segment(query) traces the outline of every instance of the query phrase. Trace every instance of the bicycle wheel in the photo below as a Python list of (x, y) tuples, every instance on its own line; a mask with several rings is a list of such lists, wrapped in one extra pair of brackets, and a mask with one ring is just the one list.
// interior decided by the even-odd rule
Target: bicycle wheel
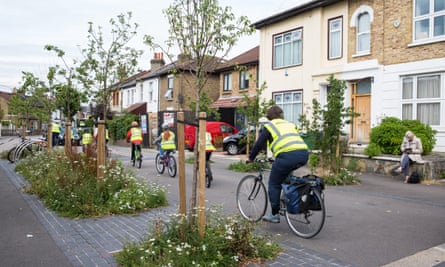
[[(316, 210), (307, 210), (297, 214), (291, 214), (287, 212), (284, 215), (289, 226), (289, 227), (297, 236), (308, 239), (313, 237), (317, 235), (321, 230), (324, 224), (326, 212), (323, 198), (318, 190), (315, 190), (312, 188), (308, 196), (314, 201), (318, 201), (319, 205)], [(286, 210), (286, 206), (282, 209)], [(284, 201), (281, 202), (284, 204)]]
[(163, 174), (165, 169), (165, 166), (161, 158), (159, 152), (156, 156), (155, 161), (156, 169), (159, 174)]
[(173, 156), (169, 155), (169, 159), (167, 168), (168, 172), (168, 173), (171, 177), (175, 177), (177, 172), (177, 166), (175, 158)]
[(206, 187), (209, 188), (211, 187), (212, 177), (212, 175), (210, 170), (207, 166), (205, 170), (205, 171)]
[(137, 160), (137, 168), (139, 168), (140, 169), (142, 165), (142, 158), (139, 153), (139, 156)]
[(246, 219), (252, 221), (258, 221), (265, 215), (268, 203), (266, 187), (265, 186), (258, 176), (251, 175), (247, 175), (241, 179), (237, 187), (236, 196), (237, 206), (242, 216)]
[(10, 163), (14, 163), (15, 159), (14, 154), (15, 156), (15, 151), (17, 148), (17, 146), (16, 146), (12, 148), (8, 151), (8, 153), (7, 157)]

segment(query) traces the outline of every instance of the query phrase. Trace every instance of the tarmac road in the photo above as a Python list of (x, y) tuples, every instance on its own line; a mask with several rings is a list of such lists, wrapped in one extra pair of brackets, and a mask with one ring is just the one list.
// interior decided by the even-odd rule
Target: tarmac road
[[(283, 219), (280, 224), (273, 224), (263, 223), (262, 227), (269, 233), (278, 236), (281, 241), (292, 246), (300, 246), (353, 265), (365, 267), (381, 266), (392, 263), (396, 267), (396, 261), (445, 243), (445, 185), (403, 184), (401, 177), (396, 178), (369, 173), (359, 176), (363, 184), (354, 186), (328, 186), (325, 192), (327, 215), (325, 225), (319, 235), (312, 239), (307, 240), (294, 236)], [(214, 182), (210, 188), (206, 190), (206, 198), (209, 206), (222, 204), (226, 213), (236, 213), (235, 192), (238, 180), (246, 174), (233, 172), (227, 169), (229, 164), (240, 160), (240, 157), (228, 156), (221, 152), (214, 152), (212, 168), (214, 178)], [(143, 180), (156, 182), (168, 186), (170, 192), (168, 197), (178, 202), (178, 190), (177, 178), (171, 178), (165, 173), (159, 177), (154, 168), (154, 152), (147, 150), (144, 154), (143, 168), (137, 171)], [(424, 266), (433, 266), (445, 261), (445, 244), (443, 248), (441, 255), (434, 257), (430, 250), (423, 253), (429, 255), (430, 264)], [(191, 185), (191, 164), (186, 164), (187, 172), (187, 185)], [(127, 150), (119, 148), (114, 153), (125, 155)], [(190, 196), (190, 187), (187, 187), (187, 196)], [(186, 152), (186, 159), (192, 153)], [(401, 266), (409, 266), (406, 262)], [(303, 169), (300, 173), (307, 171)], [(423, 266), (417, 264), (413, 266)]]

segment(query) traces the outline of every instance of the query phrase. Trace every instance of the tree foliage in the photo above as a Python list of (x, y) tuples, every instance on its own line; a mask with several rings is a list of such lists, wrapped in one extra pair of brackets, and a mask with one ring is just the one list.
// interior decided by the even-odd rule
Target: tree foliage
[(110, 19), (111, 28), (110, 36), (104, 36), (101, 25), (95, 28), (92, 22), (89, 22), (88, 37), (88, 44), (86, 48), (82, 49), (82, 53), (85, 58), (79, 70), (82, 75), (84, 83), (96, 98), (96, 103), (103, 105), (103, 119), (106, 120), (108, 107), (111, 100), (113, 85), (135, 73), (138, 62), (137, 60), (143, 52), (129, 46), (130, 41), (134, 38), (137, 32), (138, 24), (131, 24), (132, 13), (128, 12), (125, 14), (121, 14), (114, 18)]
[(18, 115), (18, 119), (19, 125), (23, 125), (27, 127), (31, 118), (36, 118), (42, 122), (49, 122), (51, 113), (54, 109), (54, 105), (52, 101), (48, 96), (49, 91), (49, 87), (42, 81), (33, 74), (29, 72), (22, 72), (22, 78), (23, 84), (11, 98), (9, 104), (9, 112), (12, 114)]
[(67, 121), (72, 121), (77, 112), (81, 110), (81, 103), (87, 101), (87, 97), (86, 92), (81, 92), (77, 87), (82, 84), (82, 77), (79, 73), (79, 67), (76, 67), (77, 61), (73, 61), (72, 65), (69, 65), (65, 58), (65, 52), (56, 46), (52, 45), (46, 45), (45, 48), (48, 51), (55, 52), (57, 56), (61, 61), (63, 65), (56, 65), (50, 68), (48, 79), (50, 82), (50, 90), (55, 99), (55, 104), (56, 108), (61, 110)]
[[(209, 72), (215, 69), (221, 62), (221, 58), (225, 58), (241, 36), (253, 33), (255, 29), (250, 26), (250, 22), (246, 16), (242, 16), (238, 18), (233, 14), (230, 7), (221, 7), (217, 0), (175, 0), (164, 12), (169, 23), (169, 36), (165, 47), (155, 42), (153, 36), (145, 35), (145, 43), (155, 49), (161, 49), (170, 59), (174, 58), (169, 54), (170, 48), (174, 47), (178, 48), (182, 57), (188, 59), (185, 66), (183, 62), (177, 61), (176, 71), (189, 73), (191, 75), (182, 75), (184, 83), (190, 88), (194, 88), (194, 95), (196, 99), (196, 118), (201, 110), (201, 96), (206, 87)], [(198, 161), (195, 161), (194, 168), (191, 209), (193, 213), (195, 212), (197, 197), (197, 183)], [(199, 158), (197, 149), (195, 149), (195, 158)]]

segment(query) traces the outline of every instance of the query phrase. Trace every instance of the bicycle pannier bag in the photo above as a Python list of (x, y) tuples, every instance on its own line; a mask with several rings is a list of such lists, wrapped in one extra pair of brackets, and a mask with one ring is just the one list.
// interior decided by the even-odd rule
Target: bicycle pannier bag
[[(323, 195), (322, 193), (325, 187), (324, 182), (322, 178), (314, 175), (305, 175), (307, 176), (303, 176), (303, 178), (308, 180), (309, 181), (315, 181), (317, 185), (315, 188), (318, 190), (322, 197)], [(311, 190), (311, 194), (309, 194), (309, 202), (308, 209), (311, 210), (321, 210), (321, 204), (319, 200)]]
[(309, 198), (310, 186), (304, 179), (291, 176), (286, 182), (282, 184), (282, 187), (285, 198), (287, 212), (293, 214), (297, 214), (307, 209), (309, 204)]

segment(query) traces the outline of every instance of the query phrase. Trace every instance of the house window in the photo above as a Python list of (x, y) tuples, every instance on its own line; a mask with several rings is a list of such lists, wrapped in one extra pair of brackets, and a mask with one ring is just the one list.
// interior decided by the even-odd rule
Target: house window
[(284, 113), (284, 119), (292, 122), (299, 126), (299, 119), (302, 113), (303, 106), (302, 101), (302, 91), (288, 91), (281, 93), (274, 93), (273, 98), (276, 104), (282, 108)]
[(226, 73), (225, 75), (224, 73), (223, 87), (223, 91), (226, 92), (231, 91), (232, 89), (232, 74), (230, 73)]
[(140, 87), (140, 102), (143, 102), (143, 85), (141, 82)]
[(167, 100), (173, 100), (173, 89), (174, 79), (173, 75), (169, 75), (168, 78), (168, 87), (165, 95), (164, 95)]
[(153, 82), (149, 82), (148, 87), (148, 102), (152, 102), (153, 100)]
[(273, 41), (273, 57), (274, 55), (273, 66), (274, 68), (278, 68), (302, 64), (302, 28), (281, 34), (275, 35)]
[(246, 71), (240, 71), (240, 76), (239, 74), (240, 78), (239, 85), (240, 89), (247, 89), (249, 86), (249, 73)]
[(441, 0), (415, 0), (414, 5), (415, 5), (414, 10), (413, 26), (414, 28), (414, 41), (423, 40), (421, 41), (430, 40), (443, 40), (445, 37), (445, 1)]
[(445, 104), (445, 98), (443, 97), (445, 94), (445, 73), (440, 73), (438, 74), (433, 74), (413, 76), (403, 77), (402, 80), (402, 119), (411, 120), (415, 119), (419, 120), (423, 123), (435, 126), (444, 125), (444, 119), (441, 110)]
[(357, 28), (357, 53), (360, 54), (369, 53), (370, 51), (370, 15), (366, 12), (365, 12), (358, 15)]
[(331, 59), (341, 58), (342, 56), (342, 30), (343, 26), (342, 23), (342, 18), (335, 18), (337, 19), (333, 19), (329, 20), (329, 35), (328, 54), (328, 58)]
[(131, 89), (131, 95), (130, 104), (134, 104), (136, 102), (134, 101), (135, 95), (135, 89)]

